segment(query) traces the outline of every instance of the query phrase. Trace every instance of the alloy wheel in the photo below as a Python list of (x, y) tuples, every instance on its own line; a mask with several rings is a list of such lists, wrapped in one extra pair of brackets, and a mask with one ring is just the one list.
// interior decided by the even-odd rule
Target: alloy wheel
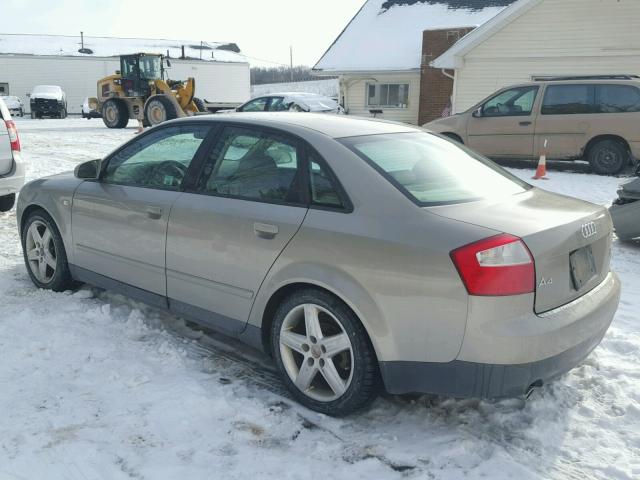
[(302, 393), (317, 401), (328, 402), (338, 399), (347, 391), (353, 378), (354, 356), (351, 341), (342, 324), (330, 311), (316, 304), (306, 303), (294, 307), (286, 316), (280, 329), (279, 344), (283, 364), (289, 378)]
[(52, 233), (49, 227), (42, 221), (36, 220), (29, 226), (26, 237), (26, 245), (27, 258), (31, 271), (38, 281), (44, 284), (48, 284), (54, 277), (57, 267), (57, 256)]

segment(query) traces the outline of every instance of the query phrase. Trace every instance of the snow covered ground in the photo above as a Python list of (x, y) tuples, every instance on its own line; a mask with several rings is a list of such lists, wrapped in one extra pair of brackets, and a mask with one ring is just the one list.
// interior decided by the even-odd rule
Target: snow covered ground
[[(329, 475), (333, 479), (457, 479), (462, 478), (521, 479), (640, 479), (640, 245), (614, 244), (613, 266), (622, 278), (624, 288), (621, 306), (610, 330), (600, 347), (578, 369), (536, 392), (531, 399), (488, 402), (417, 397), (383, 397), (366, 413), (344, 419), (332, 419), (304, 410), (289, 399), (268, 361), (258, 354), (212, 334), (204, 334), (176, 318), (112, 294), (89, 288), (58, 294), (36, 290), (28, 279), (21, 257), (14, 211), (0, 215), (0, 480), (67, 479), (313, 479)], [(17, 120), (30, 179), (73, 168), (79, 161), (99, 157), (133, 135), (134, 127), (121, 131), (107, 130), (99, 120)], [(614, 198), (619, 179), (554, 171), (542, 187), (606, 205)], [(511, 170), (527, 180), (533, 170)]]

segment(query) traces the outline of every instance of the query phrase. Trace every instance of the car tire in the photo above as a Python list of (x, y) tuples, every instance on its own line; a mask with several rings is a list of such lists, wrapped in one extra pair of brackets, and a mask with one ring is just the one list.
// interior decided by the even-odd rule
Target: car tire
[(379, 375), (376, 356), (366, 331), (357, 317), (349, 307), (333, 295), (318, 289), (304, 289), (289, 295), (277, 308), (271, 330), (271, 348), (278, 368), (285, 384), (299, 403), (315, 411), (332, 416), (344, 416), (361, 409), (374, 399), (378, 391)]
[(108, 128), (117, 129), (125, 128), (128, 124), (129, 120), (129, 112), (126, 104), (122, 100), (116, 99), (107, 99), (102, 106), (102, 118), (104, 123)]
[(33, 111), (31, 111), (30, 114), (31, 119), (36, 119), (36, 113)]
[(160, 95), (155, 95), (149, 98), (145, 104), (144, 109), (144, 120), (151, 126), (157, 125), (169, 120), (177, 118), (176, 108), (169, 98), (162, 94)]
[(66, 108), (62, 108), (64, 109), (61, 109), (60, 114), (59, 113), (61, 119), (65, 119), (67, 116)]
[(199, 112), (205, 113), (209, 113), (207, 108), (206, 107), (204, 102), (202, 99), (194, 97), (193, 100), (194, 103), (198, 109)]
[[(53, 219), (43, 210), (38, 209), (31, 212), (25, 221), (21, 234), (21, 240), (25, 264), (29, 275), (34, 284), (39, 288), (60, 292), (74, 288), (78, 284), (73, 279), (70, 272), (63, 240)], [(40, 234), (40, 242), (36, 241), (31, 231), (32, 227)], [(42, 271), (38, 268), (43, 261), (47, 264), (43, 276), (41, 276)], [(55, 269), (50, 266), (50, 260), (55, 261)]]
[(587, 154), (587, 158), (594, 172), (601, 175), (615, 175), (621, 172), (628, 165), (630, 158), (629, 151), (621, 142), (614, 140), (601, 140), (590, 147)]
[(15, 204), (15, 200), (16, 196), (15, 194), (10, 194), (8, 195), (0, 196), (0, 212), (6, 212), (11, 210)]

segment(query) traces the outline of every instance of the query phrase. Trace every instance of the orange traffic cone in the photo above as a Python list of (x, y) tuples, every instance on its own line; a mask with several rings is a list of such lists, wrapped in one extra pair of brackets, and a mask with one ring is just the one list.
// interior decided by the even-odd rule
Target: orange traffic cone
[(543, 150), (542, 150), (536, 172), (533, 178), (535, 180), (549, 180), (546, 176), (546, 161), (548, 141), (549, 140), (545, 139)]

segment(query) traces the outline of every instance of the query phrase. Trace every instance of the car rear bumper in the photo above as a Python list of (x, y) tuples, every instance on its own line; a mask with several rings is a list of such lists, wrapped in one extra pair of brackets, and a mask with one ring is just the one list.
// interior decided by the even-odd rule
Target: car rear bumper
[(614, 273), (610, 273), (598, 287), (571, 303), (540, 316), (531, 313), (528, 320), (534, 328), (525, 328), (520, 317), (511, 325), (509, 335), (501, 326), (492, 325), (490, 321), (481, 326), (486, 331), (482, 337), (476, 334), (466, 334), (461, 351), (456, 360), (446, 363), (408, 362), (398, 361), (380, 362), (380, 368), (387, 391), (394, 394), (421, 392), (458, 397), (497, 398), (518, 396), (526, 393), (533, 386), (545, 383), (571, 370), (590, 354), (603, 338), (614, 316), (620, 297), (620, 281)]
[(14, 164), (12, 169), (7, 175), (0, 175), (0, 196), (8, 195), (10, 194), (19, 192), (25, 182), (25, 167), (20, 153), (14, 153)]

